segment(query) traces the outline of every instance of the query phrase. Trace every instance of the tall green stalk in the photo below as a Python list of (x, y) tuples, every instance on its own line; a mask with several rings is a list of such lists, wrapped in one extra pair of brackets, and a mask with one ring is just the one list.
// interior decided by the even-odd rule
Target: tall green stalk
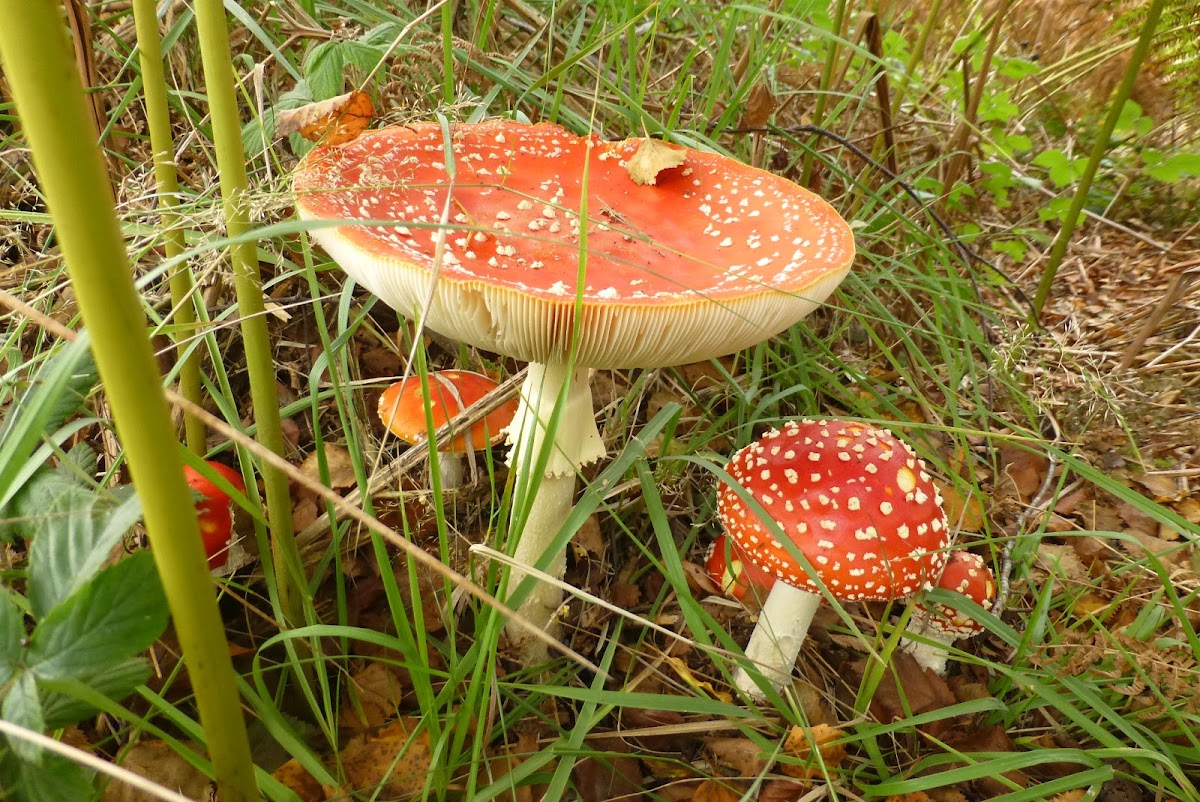
[(1036, 323), (1047, 300), (1059, 267), (1069, 245), (1077, 220), (1083, 209), (1096, 173), (1108, 149), (1111, 135), (1115, 128), (1125, 103), (1132, 93), (1137, 76), (1148, 52), (1164, 6), (1164, 0), (1152, 0), (1148, 8), (1146, 17), (1123, 78), (1115, 93), (1105, 119), (1097, 132), (1093, 149), (1077, 186), (1066, 218), (1054, 242), (1033, 302), (1032, 321)]
[[(251, 229), (247, 198), (248, 184), (225, 12), (222, 0), (196, 0), (195, 11), (227, 231), (231, 238), (244, 237)], [(285, 441), (282, 433), (274, 362), (270, 346), (256, 246), (252, 240), (246, 239), (231, 247), (231, 259), (258, 441), (276, 455), (285, 455)], [(302, 590), (304, 584), (302, 563), (294, 539), (288, 481), (283, 473), (264, 463), (262, 473), (266, 496), (272, 558), (275, 566), (279, 611), (285, 625), (298, 626), (304, 624)]]
[[(147, 119), (153, 156), (166, 259), (173, 259), (185, 250), (185, 240), (178, 212), (178, 178), (175, 161), (160, 36), (154, 0), (133, 0), (133, 11), (135, 19)], [(198, 405), (201, 401), (202, 386), (198, 355), (188, 355), (187, 342), (195, 330), (196, 317), (192, 301), (195, 280), (189, 267), (181, 264), (169, 279), (179, 366), (179, 393)], [(196, 417), (183, 413), (187, 446), (198, 455), (206, 452), (206, 427)]]
[(69, 272), (79, 309), (92, 337), (94, 353), (144, 511), (146, 527), (186, 661), (223, 801), (244, 802), (259, 799), (238, 692), (188, 487), (183, 478), (177, 441), (162, 394), (161, 379), (146, 331), (147, 326), (131, 276), (105, 170), (95, 143), (79, 133), (91, 130), (83, 91), (56, 3), (0, 0), (0, 57), (55, 225), (56, 235)]

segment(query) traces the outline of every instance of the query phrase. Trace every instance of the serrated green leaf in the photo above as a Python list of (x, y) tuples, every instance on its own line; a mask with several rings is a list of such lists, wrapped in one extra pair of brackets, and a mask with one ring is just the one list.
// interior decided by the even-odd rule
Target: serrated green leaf
[(30, 669), (41, 678), (77, 677), (113, 666), (146, 649), (163, 630), (167, 620), (167, 605), (150, 552), (138, 552), (105, 569), (50, 611), (34, 630), (28, 658)]
[(304, 63), (305, 79), (315, 100), (323, 100), (341, 94), (344, 81), (344, 66), (345, 62), (340, 42), (328, 41), (317, 45), (309, 54)]
[(21, 609), (7, 589), (0, 588), (0, 689), (13, 677), (23, 655), (22, 642), (25, 636), (24, 617)]
[(0, 780), (3, 784), (4, 799), (10, 802), (84, 802), (95, 797), (90, 772), (58, 755), (46, 754), (40, 766), (22, 761), (10, 752), (6, 755), (0, 755)]
[[(45, 726), (42, 707), (33, 673), (22, 671), (10, 685), (0, 708), (0, 717), (11, 723), (40, 734), (44, 731)], [(41, 761), (43, 749), (27, 740), (11, 736), (6, 736), (12, 750), (20, 759), (36, 764)]]
[(99, 460), (97, 452), (88, 443), (80, 442), (71, 448), (66, 455), (69, 466), (60, 466), (60, 470), (67, 468), (85, 476), (94, 476), (98, 470)]
[(17, 478), (26, 468), (28, 460), (44, 436), (60, 428), (67, 417), (76, 410), (97, 379), (96, 367), (91, 355), (87, 335), (83, 333), (44, 364), (25, 393), (10, 406), (0, 429), (0, 509), (6, 508), (20, 488)]
[(84, 673), (73, 679), (46, 679), (39, 682), (43, 711), (47, 728), (54, 729), (77, 722), (95, 714), (100, 708), (94, 701), (97, 696), (117, 700), (123, 699), (146, 681), (150, 672), (148, 662), (141, 658), (132, 658), (99, 671)]
[(53, 608), (93, 578), (125, 534), (141, 517), (140, 501), (136, 495), (127, 495), (119, 504), (75, 486), (57, 496), (45, 509), (44, 524), (32, 539), (29, 558), (29, 598), (34, 615), (40, 620), (47, 616)]

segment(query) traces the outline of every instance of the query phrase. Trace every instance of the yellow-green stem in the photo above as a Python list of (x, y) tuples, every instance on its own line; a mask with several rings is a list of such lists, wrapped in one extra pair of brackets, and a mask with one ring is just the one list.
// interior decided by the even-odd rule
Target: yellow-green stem
[[(178, 181), (163, 65), (161, 42), (154, 0), (133, 0), (133, 5), (147, 118), (154, 164), (166, 259), (173, 259), (184, 251), (185, 240), (178, 212)], [(170, 281), (175, 336), (179, 363), (179, 393), (198, 405), (201, 401), (202, 387), (198, 354), (188, 355), (188, 341), (195, 330), (196, 317), (193, 305), (194, 278), (188, 265), (180, 265), (172, 275)], [(193, 452), (203, 455), (206, 451), (206, 427), (196, 417), (184, 413), (186, 443)]]
[(1058, 269), (1069, 245), (1078, 217), (1082, 212), (1097, 170), (1109, 147), (1109, 141), (1125, 103), (1130, 97), (1142, 64), (1147, 54), (1163, 8), (1164, 0), (1151, 0), (1138, 40), (1135, 45), (1121, 83), (1111, 101), (1107, 116), (1095, 135), (1096, 139), (1088, 161), (1081, 176), (1065, 220), (1054, 242), (1033, 302), (1032, 316), (1034, 324), (1038, 319), (1051, 290)]
[(112, 193), (101, 157), (90, 137), (81, 137), (78, 132), (90, 130), (87, 105), (57, 4), (24, 0), (0, 0), (0, 60), (17, 106), (83, 320), (90, 330), (96, 361), (143, 508), (146, 527), (186, 661), (223, 802), (248, 802), (259, 799), (237, 687), (188, 488), (183, 477), (177, 441), (161, 391), (161, 382), (113, 208)]
[[(274, 453), (283, 457), (286, 445), (282, 433), (275, 370), (268, 332), (256, 244), (245, 238), (251, 227), (247, 198), (248, 187), (225, 10), (221, 0), (195, 0), (195, 11), (227, 231), (231, 238), (244, 238), (232, 247), (230, 255), (259, 443)], [(287, 626), (303, 625), (303, 568), (293, 537), (291, 504), (287, 477), (267, 464), (262, 467), (280, 616)]]

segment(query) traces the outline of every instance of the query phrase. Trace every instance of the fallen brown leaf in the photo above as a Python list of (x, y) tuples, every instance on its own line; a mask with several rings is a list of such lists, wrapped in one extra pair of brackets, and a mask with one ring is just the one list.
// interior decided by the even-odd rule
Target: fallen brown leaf
[(761, 82), (753, 85), (747, 97), (742, 116), (738, 124), (738, 128), (749, 129), (765, 127), (771, 116), (778, 107), (778, 103), (774, 95), (766, 84)]
[(350, 682), (343, 695), (343, 700), (339, 708), (339, 726), (351, 732), (358, 733), (377, 728), (396, 715), (397, 708), (403, 696), (404, 689), (397, 671), (383, 663), (373, 662), (351, 675)]
[[(350, 454), (346, 448), (326, 442), (324, 446), (324, 454), (329, 473), (329, 486), (334, 489), (342, 489), (351, 487), (356, 484), (356, 478)], [(308, 477), (320, 482), (320, 473), (318, 456), (315, 451), (308, 455), (300, 467), (300, 471)]]
[(785, 741), (784, 752), (802, 762), (796, 763), (781, 761), (780, 766), (783, 773), (799, 779), (811, 779), (822, 776), (839, 766), (847, 755), (845, 744), (836, 743), (843, 735), (841, 730), (825, 724), (817, 724), (806, 731), (798, 726), (793, 726)]
[[(124, 768), (158, 784), (172, 789), (191, 799), (207, 799), (212, 792), (212, 781), (164, 742), (159, 740), (142, 740), (124, 752), (119, 762)], [(157, 798), (114, 779), (107, 787), (100, 802), (154, 802)]]
[(632, 180), (639, 185), (653, 185), (657, 183), (659, 173), (665, 170), (679, 167), (686, 162), (686, 153), (681, 149), (659, 140), (647, 138), (642, 140), (635, 154), (627, 160), (625, 168)]
[(710, 779), (700, 784), (696, 789), (692, 798), (692, 802), (737, 802), (743, 797), (741, 793), (732, 789), (728, 784)]
[(1049, 464), (1047, 459), (1042, 455), (1034, 454), (1010, 445), (1002, 445), (999, 450), (1002, 468), (1001, 475), (1009, 487), (1015, 491), (1021, 500), (1028, 501), (1040, 488)]
[(323, 802), (325, 795), (321, 785), (300, 763), (297, 759), (293, 758), (282, 765), (272, 773), (273, 778), (297, 794), (302, 802)]
[[(919, 665), (908, 652), (895, 652), (892, 656), (892, 662), (882, 678), (870, 703), (870, 712), (880, 723), (888, 723), (955, 704), (957, 700), (945, 679)], [(936, 737), (946, 732), (951, 726), (952, 721), (942, 719), (921, 727), (923, 731)], [(867, 657), (850, 664), (850, 669), (860, 681), (868, 665)]]
[(381, 798), (401, 798), (418, 795), (425, 789), (431, 766), (430, 740), (426, 730), (414, 736), (420, 723), (418, 717), (402, 717), (376, 733), (356, 736), (346, 743), (336, 758), (341, 765), (349, 787), (345, 789), (326, 789), (326, 796), (379, 789)]
[(769, 764), (756, 744), (747, 738), (734, 737), (707, 738), (705, 742), (716, 761), (735, 770), (741, 776), (753, 777), (767, 770)]
[(306, 139), (325, 145), (342, 144), (358, 137), (374, 117), (374, 109), (369, 96), (363, 91), (354, 91), (326, 100), (279, 112), (276, 121), (276, 135), (282, 137), (296, 132)]
[[(642, 793), (642, 773), (638, 760), (627, 754), (609, 754), (602, 757), (590, 757), (576, 763), (572, 771), (575, 786), (583, 802), (607, 802), (614, 799), (623, 802), (640, 802), (645, 799)], [(623, 742), (613, 739), (604, 739), (604, 749), (611, 753), (629, 751)]]

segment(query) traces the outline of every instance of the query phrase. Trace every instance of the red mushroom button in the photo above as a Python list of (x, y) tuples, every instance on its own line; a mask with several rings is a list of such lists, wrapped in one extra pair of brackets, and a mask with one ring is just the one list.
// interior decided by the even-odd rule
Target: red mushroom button
[[(927, 587), (944, 564), (947, 527), (939, 493), (924, 465), (909, 446), (887, 430), (855, 422), (802, 420), (785, 425), (735, 453), (726, 471), (769, 515), (775, 526), (765, 523), (732, 486), (722, 484), (718, 496), (718, 514), (726, 531), (748, 562), (777, 577), (745, 653), (778, 688), (786, 682), (821, 598), (822, 585), (832, 597), (845, 601), (888, 600), (908, 597)], [(748, 673), (739, 669), (733, 678), (737, 687), (755, 697), (761, 692)]]
[[(940, 674), (946, 674), (949, 646), (957, 640), (978, 634), (984, 630), (983, 625), (964, 613), (944, 604), (918, 602), (909, 621), (909, 630), (921, 637), (921, 641), (903, 639), (901, 647), (909, 651), (919, 664)], [(986, 610), (991, 610), (996, 594), (996, 586), (993, 573), (981, 556), (964, 550), (952, 551), (935, 587), (961, 594)]]
[[(466, 431), (457, 434), (448, 442), (438, 443), (440, 479), (442, 487), (447, 489), (459, 486), (463, 478), (463, 455), (501, 442), (505, 438), (504, 430), (512, 421), (518, 402), (513, 400), (494, 410)], [(479, 401), (499, 385), (485, 375), (467, 371), (445, 370), (430, 373), (427, 380), (432, 400), (429, 404), (434, 428), (443, 426), (456, 416)], [(410, 444), (422, 443), (427, 437), (426, 413), (426, 398), (420, 379), (411, 378), (390, 385), (380, 397), (378, 404), (379, 418), (390, 432)]]
[[(661, 144), (678, 154), (677, 164), (657, 173), (653, 184), (635, 182), (626, 167), (644, 140), (611, 141), (573, 135), (557, 125), (494, 121), (476, 124), (419, 123), (370, 132), (342, 146), (314, 148), (293, 175), (300, 218), (341, 224), (313, 228), (312, 235), (346, 272), (403, 315), (425, 319), (431, 329), (468, 344), (531, 362), (509, 438), (517, 480), (513, 510), (514, 559), (562, 577), (566, 551), (549, 549), (573, 505), (576, 472), (605, 454), (595, 421), (588, 369), (660, 367), (714, 358), (762, 341), (794, 324), (821, 303), (847, 275), (855, 252), (851, 229), (827, 203), (794, 183), (720, 155)], [(562, 593), (549, 584), (523, 583), (519, 569), (509, 579), (508, 594), (530, 584), (518, 611), (539, 626), (551, 627)], [(527, 470), (545, 457), (543, 476)]]
[[(215, 482), (189, 465), (184, 465), (184, 474), (189, 486), (203, 497), (195, 505), (201, 535), (210, 569), (215, 570), (225, 567), (229, 554), (229, 542), (232, 535), (233, 519), (233, 504), (230, 495)], [(241, 474), (234, 469), (219, 462), (211, 460), (205, 464), (239, 492), (245, 493), (245, 485)]]

